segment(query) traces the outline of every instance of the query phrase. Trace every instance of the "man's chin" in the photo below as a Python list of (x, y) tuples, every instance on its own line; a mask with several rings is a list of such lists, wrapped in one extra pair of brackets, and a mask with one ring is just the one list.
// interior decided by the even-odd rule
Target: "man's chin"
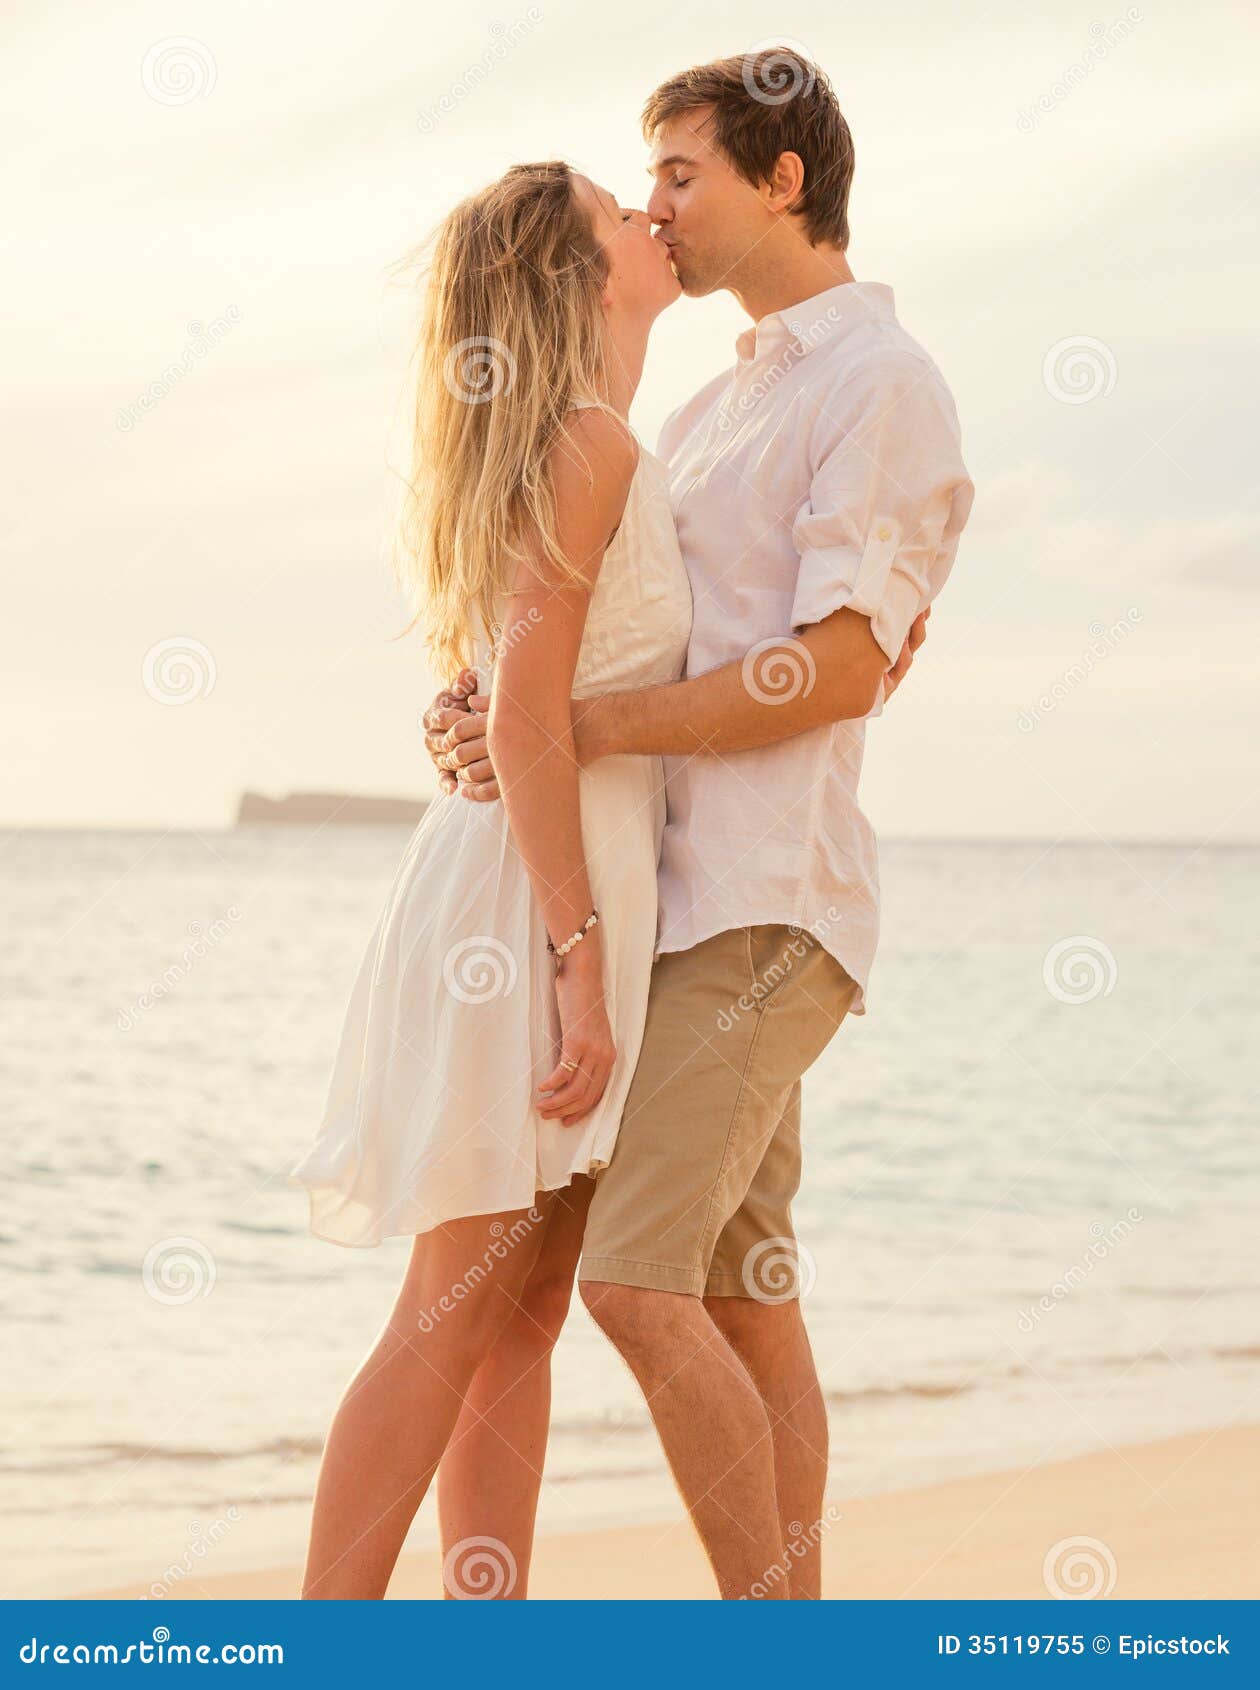
[(681, 295), (692, 298), (702, 298), (715, 291), (715, 284), (697, 273), (689, 266), (671, 259), (671, 267), (680, 287)]

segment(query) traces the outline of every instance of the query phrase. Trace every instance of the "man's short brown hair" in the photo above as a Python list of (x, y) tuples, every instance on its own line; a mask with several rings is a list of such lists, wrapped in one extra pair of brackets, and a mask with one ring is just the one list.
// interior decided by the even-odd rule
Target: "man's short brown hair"
[(810, 243), (832, 242), (845, 249), (849, 242), (848, 203), (854, 168), (853, 141), (830, 82), (820, 68), (789, 46), (773, 46), (689, 69), (666, 81), (649, 97), (642, 115), (643, 133), (650, 142), (661, 125), (686, 112), (711, 105), (715, 116), (711, 140), (737, 171), (754, 186), (767, 181), (781, 152), (790, 151), (802, 158), (805, 177), (802, 193), (793, 211), (801, 216)]

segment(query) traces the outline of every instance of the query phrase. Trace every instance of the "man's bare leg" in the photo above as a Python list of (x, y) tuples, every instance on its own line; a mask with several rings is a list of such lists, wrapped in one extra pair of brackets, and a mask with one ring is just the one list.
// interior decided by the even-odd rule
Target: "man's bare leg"
[(705, 1297), (704, 1307), (746, 1367), (765, 1406), (772, 1431), (776, 1485), (791, 1598), (817, 1600), (821, 1595), (821, 1542), (825, 1484), (828, 1471), (828, 1427), (825, 1406), (798, 1299), (772, 1304), (744, 1296)]
[(785, 1555), (776, 1490), (771, 1428), (765, 1405), (750, 1375), (697, 1296), (584, 1280), (579, 1288), (587, 1308), (630, 1367), (642, 1389), (679, 1489), (708, 1555), (723, 1599), (750, 1597), (786, 1598), (789, 1593), (782, 1571)]

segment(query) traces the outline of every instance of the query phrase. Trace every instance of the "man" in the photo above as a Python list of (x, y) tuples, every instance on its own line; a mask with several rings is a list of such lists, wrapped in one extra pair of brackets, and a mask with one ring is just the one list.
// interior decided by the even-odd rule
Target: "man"
[[(800, 1079), (848, 1013), (860, 1013), (879, 921), (875, 839), (856, 802), (866, 722), (903, 676), (952, 563), (972, 499), (952, 399), (934, 363), (897, 323), (890, 288), (855, 281), (846, 259), (853, 144), (831, 87), (819, 69), (781, 48), (694, 68), (659, 87), (643, 112), (654, 185), (647, 210), (689, 296), (730, 289), (754, 324), (737, 339), (737, 362), (668, 419), (660, 440), (695, 611), (684, 681), (574, 702), (575, 747), (582, 762), (622, 752), (666, 755), (668, 813), (659, 872), (660, 936), (642, 1048), (613, 1159), (595, 1186), (579, 1278), (585, 1305), (636, 1374), (723, 1596), (818, 1597), (827, 1439), (826, 1412), (790, 1271), (796, 1255), (789, 1210), (800, 1176)], [(473, 676), (427, 716), (429, 749), (469, 798), (495, 797), (481, 698), (466, 704)]]

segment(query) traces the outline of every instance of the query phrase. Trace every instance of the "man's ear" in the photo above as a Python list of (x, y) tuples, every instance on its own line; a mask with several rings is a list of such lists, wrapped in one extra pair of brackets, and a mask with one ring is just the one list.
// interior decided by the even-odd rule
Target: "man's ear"
[(799, 154), (785, 150), (777, 159), (769, 180), (768, 208), (778, 211), (789, 211), (793, 208), (803, 191), (805, 180), (805, 168)]

